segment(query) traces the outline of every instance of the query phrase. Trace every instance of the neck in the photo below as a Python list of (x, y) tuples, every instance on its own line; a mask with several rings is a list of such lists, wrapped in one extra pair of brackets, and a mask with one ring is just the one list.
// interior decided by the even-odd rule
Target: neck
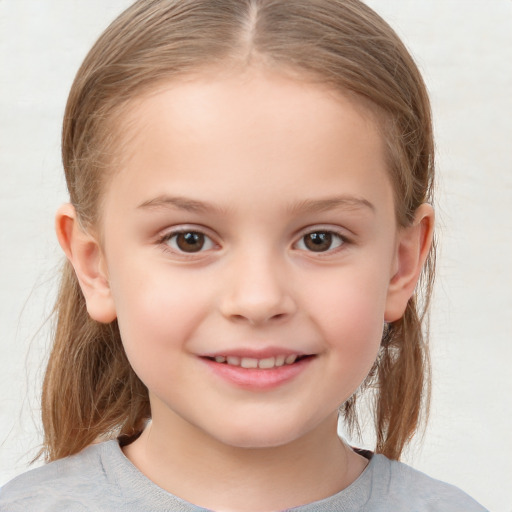
[(355, 453), (337, 437), (337, 419), (335, 414), (307, 435), (285, 445), (266, 448), (242, 448), (230, 446), (213, 439), (203, 432), (190, 428), (173, 429), (171, 433), (153, 421), (136, 441), (124, 448), (125, 454), (143, 474), (164, 489), (179, 497), (196, 505), (219, 511), (259, 512), (286, 509), (313, 502), (335, 494), (350, 485), (362, 472), (367, 461)]

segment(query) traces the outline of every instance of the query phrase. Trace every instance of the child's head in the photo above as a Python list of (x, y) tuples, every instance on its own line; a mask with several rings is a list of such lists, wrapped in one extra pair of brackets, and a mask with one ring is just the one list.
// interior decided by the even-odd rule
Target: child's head
[[(318, 183), (330, 183), (326, 167), (323, 150), (339, 144), (328, 136), (345, 134), (340, 143), (340, 182), (334, 175), (330, 197), (351, 196), (344, 210), (376, 209), (379, 214), (391, 203), (393, 214), (371, 224), (383, 234), (390, 225), (398, 234), (415, 223), (422, 204), (432, 199), (433, 142), (428, 98), (421, 76), (399, 38), (376, 14), (356, 0), (180, 0), (139, 1), (115, 21), (94, 46), (77, 75), (68, 100), (63, 129), (63, 161), (72, 204), (76, 210), (75, 232), (80, 224), (84, 240), (97, 239), (98, 245), (82, 243), (91, 253), (108, 247), (116, 228), (123, 232), (123, 216), (112, 205), (130, 179), (139, 191), (149, 183), (159, 184), (151, 162), (145, 170), (143, 156), (161, 155), (153, 160), (182, 163), (172, 176), (177, 192), (170, 190), (165, 176), (160, 195), (149, 196), (141, 208), (154, 211), (185, 196), (195, 199), (193, 183), (211, 182), (212, 198), (200, 198), (215, 204), (222, 192), (239, 191), (246, 205), (265, 206), (265, 194), (268, 189), (269, 209), (280, 200), (269, 194), (281, 186), (297, 191), (298, 200), (314, 200), (313, 154), (318, 154)], [(110, 295), (109, 286), (117, 286), (115, 264), (99, 257), (96, 282), (92, 273), (66, 263), (57, 310), (58, 318), (56, 338), (45, 381), (43, 412), (49, 458), (57, 458), (77, 451), (98, 437), (113, 434), (136, 435), (151, 415), (147, 389), (129, 364), (120, 334), (131, 357), (129, 340), (136, 327), (117, 315), (117, 309), (130, 310), (125, 288)], [(382, 318), (358, 318), (363, 333), (369, 324), (370, 353), (379, 354), (366, 382), (377, 387), (376, 423), (379, 451), (396, 458), (415, 431), (428, 378), (427, 354), (421, 331), (423, 314), (413, 293), (415, 272), (410, 272), (408, 296), (402, 306), (383, 308)], [(232, 213), (211, 213), (211, 226), (197, 213), (205, 205), (181, 201), (178, 207), (189, 215), (176, 224), (188, 224), (188, 231), (182, 233), (198, 243), (199, 227), (207, 232), (208, 242), (200, 232), (200, 243), (216, 243), (216, 237), (223, 238), (224, 248), (238, 240)], [(240, 259), (226, 255), (227, 268), (209, 259), (180, 264), (185, 277), (193, 266), (208, 288), (217, 284), (204, 268), (215, 264), (217, 275), (237, 273), (239, 261), (252, 262), (240, 268), (237, 279), (247, 271), (257, 275), (266, 260), (257, 250)], [(313, 233), (312, 244), (339, 244), (331, 220), (305, 222), (304, 203), (300, 215), (286, 229), (297, 238)], [(239, 112), (248, 112), (247, 133), (230, 132), (220, 125), (201, 132), (200, 122), (186, 124), (187, 110), (191, 120), (205, 121), (214, 102), (221, 112), (229, 92), (233, 105), (233, 116), (225, 107), (227, 128), (244, 121)], [(324, 258), (321, 272), (309, 261), (295, 262), (304, 274), (277, 269), (289, 278), (286, 286), (300, 294), (310, 285), (299, 276), (323, 282), (326, 268), (336, 266)], [(264, 140), (251, 101), (258, 105), (269, 124), (269, 133), (283, 144), (252, 147)], [(269, 233), (257, 227), (270, 224), (263, 214), (248, 209), (240, 222), (254, 217), (254, 238)], [(428, 305), (433, 266), (432, 251), (425, 267), (423, 307)], [(336, 284), (336, 274), (329, 274), (331, 297), (346, 285), (341, 268), (349, 263), (337, 260), (340, 282)], [(355, 247), (366, 245), (358, 229), (345, 226), (342, 235)], [(275, 315), (281, 324), (300, 304), (283, 301)], [(354, 422), (356, 394), (347, 395), (342, 410), (349, 422)], [(289, 156), (294, 143), (308, 162), (295, 162), (297, 177), (294, 183)], [(196, 164), (171, 152), (186, 145), (199, 156)], [(315, 289), (329, 319), (344, 316)], [(131, 286), (142, 290), (151, 273), (133, 274)], [(180, 303), (179, 291), (187, 286), (176, 276), (167, 285)], [(190, 343), (205, 357), (228, 346), (207, 348), (196, 340)], [(389, 321), (380, 349), (374, 323)], [(309, 208), (309, 212), (333, 211), (326, 201)], [(300, 350), (315, 350), (313, 330)], [(224, 134), (231, 134), (217, 154), (212, 149)], [(62, 239), (66, 221), (74, 216), (69, 212), (59, 218)], [(367, 206), (362, 183), (367, 183), (373, 206)], [(369, 281), (360, 283), (362, 293), (375, 293)], [(210, 319), (203, 325), (215, 333), (219, 324)], [(295, 335), (299, 338), (312, 323), (304, 321)], [(162, 127), (173, 115), (176, 121), (173, 131)], [(87, 287), (95, 288), (96, 298), (87, 300)], [(297, 132), (293, 133), (294, 104), (297, 108)], [(265, 174), (266, 149), (272, 176)], [(375, 177), (361, 178), (374, 165)], [(331, 327), (320, 324), (317, 332), (331, 332)], [(243, 186), (246, 181), (254, 190), (254, 199)], [(200, 281), (191, 280), (191, 287), (199, 293)], [(196, 135), (210, 133), (201, 146)], [(282, 331), (281, 347), (292, 331)], [(383, 262), (373, 261), (373, 268), (382, 271)], [(354, 190), (364, 199), (354, 205)], [(304, 194), (301, 184), (312, 190), (311, 197)], [(202, 326), (199, 312), (191, 322)], [(267, 180), (260, 188), (258, 172)], [(141, 377), (151, 370), (136, 368)], [(277, 163), (283, 154), (282, 176)], [(170, 232), (160, 239), (170, 244)], [(158, 138), (170, 142), (156, 146)], [(378, 161), (386, 172), (380, 176)], [(407, 251), (406, 242), (396, 250)], [(159, 304), (145, 304), (149, 311)], [(173, 133), (182, 143), (175, 146)], [(232, 170), (239, 165), (240, 177)], [(276, 248), (284, 240), (275, 238)], [(359, 290), (354, 286), (354, 301)]]

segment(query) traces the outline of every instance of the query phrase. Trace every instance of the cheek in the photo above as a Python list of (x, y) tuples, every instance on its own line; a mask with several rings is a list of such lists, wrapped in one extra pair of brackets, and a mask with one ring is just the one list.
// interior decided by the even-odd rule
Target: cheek
[(373, 268), (357, 270), (352, 267), (322, 277), (314, 281), (314, 287), (309, 281), (307, 300), (309, 304), (308, 308), (316, 318), (322, 319), (322, 323), (331, 331), (348, 329), (362, 332), (374, 330), (376, 325), (382, 331), (388, 286), (385, 273)]
[(348, 272), (345, 276), (340, 275), (310, 289), (310, 310), (311, 317), (321, 332), (328, 348), (334, 356), (333, 360), (345, 375), (352, 375), (355, 380), (363, 379), (373, 364), (379, 349), (382, 336), (387, 287), (382, 275), (367, 273)]
[(206, 313), (209, 300), (202, 288), (188, 281), (183, 275), (169, 276), (162, 272), (135, 272), (131, 269), (121, 270), (120, 274), (132, 278), (116, 280), (114, 275), (111, 283), (121, 336), (128, 357), (135, 371), (141, 375), (151, 370), (157, 362), (169, 358), (170, 354), (175, 358), (174, 351), (178, 352), (183, 348)]

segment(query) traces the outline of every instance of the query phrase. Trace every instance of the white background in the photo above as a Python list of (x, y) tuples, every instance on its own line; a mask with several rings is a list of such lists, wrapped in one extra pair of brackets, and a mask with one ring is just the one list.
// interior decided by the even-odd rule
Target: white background
[[(403, 37), (423, 72), (432, 96), (438, 148), (438, 228), (440, 252), (432, 328), (434, 390), (431, 422), (422, 443), (416, 443), (404, 460), (435, 477), (461, 487), (494, 512), (512, 512), (512, 502), (512, 236), (512, 0), (373, 0), (368, 1)], [(44, 356), (48, 343), (48, 325), (43, 321), (51, 310), (61, 253), (53, 236), (53, 213), (66, 196), (59, 157), (60, 127), (65, 100), (75, 72), (92, 43), (115, 15), (131, 2), (126, 0), (0, 0), (0, 436), (0, 485), (21, 471), (36, 453), (40, 437), (38, 398)]]

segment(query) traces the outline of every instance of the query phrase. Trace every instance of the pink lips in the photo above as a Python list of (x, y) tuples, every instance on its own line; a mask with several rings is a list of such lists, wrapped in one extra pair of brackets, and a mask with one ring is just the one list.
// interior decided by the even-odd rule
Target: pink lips
[(314, 358), (314, 356), (281, 349), (268, 349), (259, 351), (251, 350), (244, 350), (230, 351), (208, 354), (200, 358), (217, 376), (230, 383), (242, 388), (256, 391), (273, 389), (289, 381), (304, 371)]
[(296, 351), (288, 349), (276, 347), (269, 347), (267, 348), (258, 350), (245, 348), (234, 349), (203, 354), (204, 357), (209, 357), (213, 358), (217, 356), (229, 356), (246, 357), (259, 359), (263, 359), (271, 357), (275, 357), (281, 355), (289, 356), (290, 355), (295, 355), (299, 356), (306, 355), (301, 351)]

